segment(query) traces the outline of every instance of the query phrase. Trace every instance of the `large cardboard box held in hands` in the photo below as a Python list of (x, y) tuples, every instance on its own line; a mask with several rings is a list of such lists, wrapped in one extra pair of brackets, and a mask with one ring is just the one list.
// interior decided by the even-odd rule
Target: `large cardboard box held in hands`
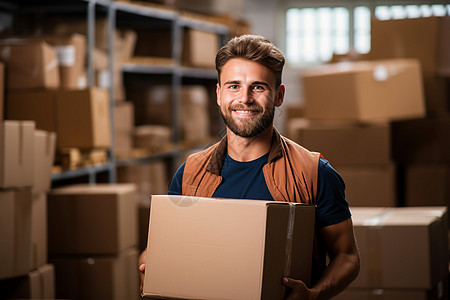
[(0, 240), (2, 244), (0, 248), (0, 279), (8, 278), (26, 274), (31, 270), (30, 256), (31, 246), (31, 223), (32, 195), (31, 190), (24, 189), (16, 190), (10, 190), (0, 191)]
[(128, 299), (135, 300), (139, 299), (139, 286), (136, 265), (139, 253), (135, 247), (131, 247), (123, 250), (116, 255), (82, 256), (71, 256), (59, 257), (51, 260), (55, 267), (56, 298), (61, 299), (84, 300), (97, 300), (101, 299), (120, 300)]
[(54, 189), (48, 194), (48, 226), (49, 254), (116, 254), (124, 249), (137, 245), (138, 233), (138, 205), (136, 189), (135, 184), (99, 184), (95, 185), (82, 184)]
[(350, 62), (331, 64), (303, 71), (301, 75), (304, 90), (305, 104), (305, 115), (308, 119), (329, 120), (347, 120), (363, 122), (398, 120), (421, 117), (425, 117), (425, 106), (422, 75), (419, 61), (414, 59), (392, 59), (385, 60)]
[(12, 40), (0, 41), (0, 61), (4, 62), (6, 66), (6, 72), (7, 76), (6, 87), (10, 89), (54, 88), (60, 87), (60, 81), (57, 54), (55, 48), (42, 41)]
[(448, 216), (446, 207), (413, 207), (391, 208), (358, 208), (351, 208), (356, 239), (359, 247), (361, 260), (361, 269), (359, 275), (349, 287), (356, 288), (404, 288), (431, 289), (439, 285), (446, 287), (448, 278)]
[(32, 121), (13, 121), (7, 120), (0, 123), (0, 187), (5, 188), (30, 187), (33, 185), (34, 175), (34, 141), (35, 123)]
[(281, 279), (285, 275), (302, 280), (308, 285), (310, 281), (315, 207), (310, 205), (268, 201), (200, 198), (195, 197), (158, 195), (152, 196), (151, 201), (145, 277), (143, 291), (144, 297), (158, 297), (162, 299), (282, 299), (285, 295)]

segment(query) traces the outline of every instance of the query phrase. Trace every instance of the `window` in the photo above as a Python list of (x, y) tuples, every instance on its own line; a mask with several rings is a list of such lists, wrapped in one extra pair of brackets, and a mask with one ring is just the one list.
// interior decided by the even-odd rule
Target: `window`
[(370, 49), (370, 20), (372, 15), (381, 20), (450, 15), (450, 5), (446, 4), (422, 5), (407, 5), (375, 6), (373, 13), (368, 6), (350, 4), (337, 7), (315, 7), (293, 8), (288, 9), (286, 15), (286, 52), (287, 60), (293, 64), (303, 64), (329, 61), (334, 54), (345, 54), (352, 50), (361, 53), (368, 53)]

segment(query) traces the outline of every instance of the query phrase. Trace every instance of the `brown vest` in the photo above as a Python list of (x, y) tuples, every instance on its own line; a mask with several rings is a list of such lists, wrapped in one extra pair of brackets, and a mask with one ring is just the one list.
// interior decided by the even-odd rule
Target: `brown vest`
[[(280, 135), (275, 128), (269, 155), (268, 162), (263, 168), (264, 177), (268, 188), (274, 200), (281, 201), (314, 204), (317, 196), (317, 188), (318, 166), (320, 154), (315, 152), (311, 152), (292, 141)], [(182, 194), (185, 195), (203, 197), (212, 197), (222, 180), (220, 175), (227, 148), (227, 139), (226, 135), (220, 142), (199, 153), (194, 154), (188, 157), (183, 174), (182, 189)], [(313, 266), (312, 283), (316, 282), (325, 268), (325, 253), (322, 251), (323, 247), (319, 247), (319, 240), (316, 231), (315, 240)]]

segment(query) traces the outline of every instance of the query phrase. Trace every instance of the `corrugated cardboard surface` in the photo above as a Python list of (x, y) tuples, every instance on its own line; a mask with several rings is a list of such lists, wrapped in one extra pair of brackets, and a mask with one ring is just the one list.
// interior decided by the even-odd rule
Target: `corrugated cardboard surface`
[(302, 71), (302, 78), (305, 95), (305, 116), (310, 119), (333, 120), (349, 120), (367, 122), (406, 119), (425, 116), (425, 106), (422, 77), (419, 61), (412, 59), (389, 59), (383, 60), (339, 63), (326, 65), (318, 68)]
[(388, 208), (373, 208), (372, 213), (370, 208), (357, 208), (353, 207), (352, 210), (356, 238), (359, 246), (361, 258), (361, 269), (358, 277), (350, 286), (354, 288), (408, 288), (431, 289), (439, 284), (445, 286), (448, 279), (448, 217), (446, 207)]
[(217, 53), (219, 46), (219, 38), (218, 34), (201, 30), (195, 29), (185, 29), (183, 36), (184, 38), (183, 42), (182, 63), (188, 66), (211, 68), (215, 68), (215, 57)]
[(110, 135), (110, 112), (108, 94), (106, 90), (94, 88), (83, 90), (61, 90), (57, 91), (57, 113), (56, 115), (58, 127), (58, 138), (57, 143), (59, 147), (76, 147), (81, 148), (104, 147), (109, 147), (111, 142)]
[(48, 207), (49, 253), (54, 254), (115, 254), (125, 249), (138, 244), (138, 221), (137, 212), (138, 214), (136, 187), (132, 184), (99, 184), (95, 185), (81, 184), (56, 189), (52, 190), (48, 197)]
[(361, 125), (343, 122), (309, 122), (304, 119), (294, 119), (290, 122), (288, 130), (290, 138), (301, 145), (310, 150), (319, 152), (334, 165), (384, 165), (391, 162), (391, 140), (390, 127), (389, 123), (382, 123)]
[(34, 165), (33, 188), (34, 193), (44, 193), (50, 190), (51, 184), (52, 167), (54, 162), (55, 157), (56, 139), (56, 134), (53, 132), (48, 132), (40, 130), (36, 130), (34, 136)]
[(32, 197), (31, 190), (18, 190), (0, 191), (0, 239), (2, 242), (0, 249), (0, 279), (3, 279), (26, 274), (30, 271), (31, 267), (30, 257), (31, 247), (31, 217)]
[[(291, 206), (286, 203), (268, 201), (217, 199), (176, 196), (152, 196), (150, 214), (146, 269), (144, 285), (144, 296), (155, 296), (166, 298), (219, 299), (282, 299), (285, 292), (281, 280), (286, 267), (290, 276), (309, 282), (310, 277), (314, 218), (314, 206), (300, 205)], [(295, 227), (292, 248), (287, 247), (287, 234), (290, 207), (295, 211), (294, 223), (289, 223)], [(292, 249), (292, 259), (290, 268), (286, 266), (286, 248)]]
[(358, 166), (338, 165), (332, 165), (344, 179), (346, 186), (345, 192), (346, 198), (351, 206), (382, 206), (393, 207), (398, 205), (397, 196), (398, 183), (397, 180), (397, 166), (393, 163), (389, 163), (382, 165), (362, 165)]
[(57, 54), (55, 48), (44, 42), (20, 40), (4, 40), (0, 46), (0, 60), (6, 63), (7, 77), (7, 89), (58, 88), (60, 84)]
[(134, 103), (130, 101), (115, 102), (114, 119), (114, 132), (115, 136), (114, 140), (116, 153), (124, 153), (129, 152), (133, 147), (133, 138), (132, 140), (134, 125)]
[(52, 260), (55, 266), (56, 282), (56, 299), (89, 300), (110, 299), (112, 300), (139, 299), (139, 293), (138, 276), (136, 267), (136, 263), (138, 259), (138, 252), (135, 247), (131, 247), (120, 252), (115, 255), (85, 256), (75, 256), (59, 257)]
[(31, 214), (31, 243), (30, 259), (32, 268), (37, 268), (46, 264), (48, 258), (47, 256), (48, 252), (47, 241), (48, 243), (47, 224), (47, 193), (37, 193), (33, 192)]
[(15, 187), (30, 187), (33, 185), (34, 155), (34, 141), (35, 121), (12, 121), (8, 120), (0, 123), (0, 138), (2, 145), (0, 148), (0, 187), (4, 188)]

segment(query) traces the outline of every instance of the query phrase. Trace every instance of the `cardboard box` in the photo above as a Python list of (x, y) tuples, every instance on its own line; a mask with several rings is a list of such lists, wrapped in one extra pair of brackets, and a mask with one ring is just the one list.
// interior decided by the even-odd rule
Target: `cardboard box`
[(31, 187), (33, 185), (34, 175), (34, 141), (35, 123), (32, 121), (12, 121), (8, 120), (0, 123), (0, 187), (3, 188)]
[(56, 134), (53, 132), (48, 132), (40, 130), (35, 130), (34, 137), (34, 158), (33, 191), (35, 193), (44, 193), (49, 191), (51, 187), (52, 166), (53, 166), (55, 158), (56, 138)]
[(4, 299), (55, 299), (55, 270), (53, 265), (49, 264), (45, 264), (29, 272), (27, 275), (1, 281), (0, 282), (0, 293)]
[(92, 88), (83, 90), (50, 90), (27, 92), (18, 92), (8, 94), (7, 103), (7, 119), (28, 120), (34, 120), (38, 129), (57, 133), (57, 148), (68, 148), (73, 147), (78, 148), (109, 147), (111, 142), (110, 139), (111, 134), (110, 113), (108, 93), (106, 90), (98, 88)]
[(387, 20), (378, 20), (372, 17), (371, 28), (371, 49), (370, 56), (374, 59), (399, 58), (414, 58), (419, 60), (422, 67), (423, 71), (433, 73), (450, 69), (450, 43), (449, 45), (450, 38), (447, 33), (450, 28), (450, 17), (444, 17), (411, 18)]
[(0, 279), (9, 278), (26, 274), (31, 270), (30, 254), (31, 250), (31, 220), (32, 198), (31, 190), (22, 189), (20, 190), (8, 190), (0, 191), (0, 239), (2, 242), (2, 247), (0, 247), (0, 263), (2, 267), (0, 269)]
[(215, 66), (215, 59), (220, 43), (218, 34), (201, 30), (189, 28), (186, 28), (184, 31), (183, 41), (182, 64), (193, 67), (214, 68)]
[(58, 56), (58, 60), (60, 79), (60, 88), (77, 89), (85, 88), (84, 84), (85, 78), (84, 78), (86, 59), (86, 35), (76, 34), (47, 36), (37, 37), (55, 47), (56, 52)]
[(37, 130), (38, 129), (51, 132), (57, 132), (56, 107), (56, 103), (57, 99), (55, 90), (41, 90), (37, 91), (17, 91), (7, 94), (6, 103), (6, 119), (13, 120), (31, 120), (35, 121)]
[[(281, 278), (285, 275), (302, 280), (308, 285), (310, 282), (315, 206), (270, 201), (219, 199), (160, 195), (151, 197), (148, 243), (143, 296), (152, 297), (186, 299), (282, 299), (284, 292)], [(292, 231), (292, 237), (287, 233)]]
[(155, 125), (143, 125), (139, 126), (136, 126), (133, 133), (133, 143), (134, 147), (139, 148), (147, 149), (151, 152), (158, 152), (162, 151), (167, 150), (172, 138), (172, 132), (171, 128), (167, 126)]
[(172, 118), (171, 114), (172, 110), (171, 99), (171, 87), (169, 86), (161, 85), (146, 87), (137, 86), (137, 82), (135, 86), (130, 86), (129, 92), (126, 97), (135, 104), (135, 125), (145, 125), (149, 124), (156, 125), (162, 125), (171, 126), (171, 122)]
[(97, 88), (92, 88), (84, 90), (61, 90), (57, 91), (57, 105), (56, 116), (58, 129), (57, 133), (58, 137), (57, 145), (61, 148), (67, 147), (86, 148), (104, 147), (107, 148), (111, 146), (111, 134), (110, 111), (108, 92), (105, 90)]
[(449, 136), (450, 128), (450, 116), (445, 117), (417, 119), (401, 121), (392, 123), (392, 135), (393, 159), (398, 162), (404, 164), (413, 163), (437, 163), (450, 162), (450, 140)]
[[(334, 297), (333, 296), (333, 300), (397, 300), (401, 299), (416, 300), (432, 300), (433, 298), (428, 297), (427, 290), (421, 289), (346, 289), (340, 294)], [(436, 300), (439, 298), (435, 298)]]
[(137, 211), (137, 200), (136, 187), (132, 184), (100, 184), (94, 185), (82, 184), (53, 189), (48, 196), (48, 228), (49, 250), (50, 254), (116, 254), (125, 249), (137, 245), (137, 228), (138, 224)]
[(136, 265), (138, 258), (138, 251), (135, 247), (126, 249), (116, 255), (100, 256), (64, 257), (56, 258), (52, 260), (55, 265), (56, 277), (56, 297), (59, 299), (64, 298), (76, 300), (86, 300), (109, 299), (115, 300), (128, 299), (139, 299), (139, 286)]
[(356, 239), (359, 247), (361, 260), (361, 269), (358, 277), (349, 287), (354, 288), (400, 288), (431, 289), (439, 285), (448, 286), (448, 216), (446, 207), (384, 208), (351, 208)]
[(46, 264), (48, 258), (47, 256), (48, 252), (47, 241), (48, 243), (47, 224), (47, 193), (37, 193), (33, 192), (31, 208), (31, 247), (30, 256), (31, 268), (36, 269)]
[(373, 165), (384, 165), (391, 162), (391, 140), (390, 125), (387, 123), (383, 123), (360, 125), (351, 123), (337, 122), (311, 122), (301, 118), (292, 119), (288, 125), (288, 137), (309, 150), (319, 152), (333, 165), (344, 165), (349, 166), (362, 165), (366, 166)]
[(405, 179), (405, 206), (446, 206), (450, 208), (450, 164), (446, 164), (410, 164), (405, 167), (406, 172)]
[(305, 116), (310, 119), (327, 120), (347, 120), (363, 122), (398, 120), (416, 118), (426, 116), (422, 77), (419, 61), (414, 59), (391, 59), (384, 60), (337, 63), (303, 71), (301, 75), (304, 89), (305, 105)]
[(133, 164), (128, 164), (117, 166), (117, 183), (132, 183), (136, 185), (139, 195), (139, 199), (141, 203), (149, 204), (150, 198), (149, 200), (150, 195), (167, 194), (170, 182), (168, 167), (164, 160), (157, 160), (150, 162), (141, 162)]
[(116, 156), (122, 154), (129, 154), (129, 153), (133, 147), (133, 141), (134, 119), (134, 106), (133, 102), (127, 101), (115, 102), (114, 119), (114, 136), (115, 150)]
[(7, 79), (6, 83), (7, 89), (21, 89), (44, 88), (58, 88), (60, 85), (58, 63), (58, 58), (55, 48), (44, 42), (40, 41), (15, 40), (5, 40), (0, 43), (0, 60), (4, 62), (6, 66)]
[(396, 164), (388, 163), (384, 165), (367, 165), (353, 166), (333, 165), (333, 166), (343, 178), (346, 185), (345, 194), (347, 200), (352, 207), (359, 206), (367, 207), (370, 206), (393, 207), (398, 206), (399, 202), (397, 196), (397, 191), (398, 185)]
[(5, 97), (5, 67), (4, 63), (0, 62), (0, 121), (3, 121), (4, 119), (4, 115)]
[(204, 86), (185, 86), (180, 90), (181, 102), (181, 119), (182, 137), (184, 141), (193, 142), (201, 142), (206, 140), (210, 135), (209, 128), (210, 130), (209, 117), (209, 98), (207, 90)]

